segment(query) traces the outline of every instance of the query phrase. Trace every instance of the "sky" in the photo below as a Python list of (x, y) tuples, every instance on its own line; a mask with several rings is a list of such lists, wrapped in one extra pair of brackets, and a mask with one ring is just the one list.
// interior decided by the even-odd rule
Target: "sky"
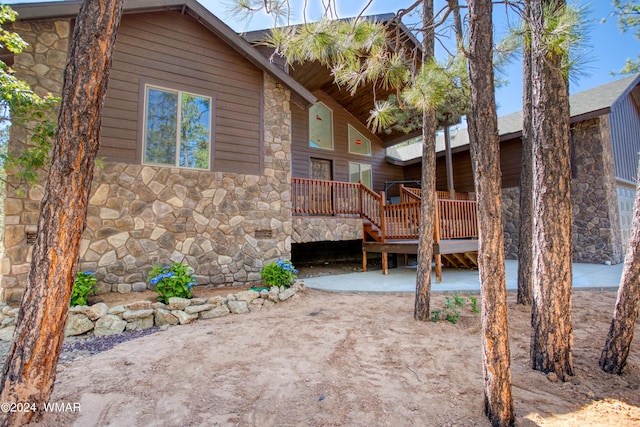
[[(621, 69), (628, 58), (636, 58), (640, 52), (640, 43), (631, 32), (622, 33), (617, 25), (617, 18), (609, 16), (613, 10), (612, 0), (594, 0), (590, 1), (578, 0), (577, 4), (588, 8), (589, 29), (588, 44), (591, 47), (588, 60), (582, 71), (587, 74), (570, 80), (570, 92), (574, 93), (589, 89), (622, 77), (611, 73)], [(501, 116), (521, 110), (522, 88), (521, 63), (517, 58), (500, 77), (507, 80), (507, 84), (495, 90), (498, 107), (498, 115)], [(268, 28), (273, 25), (273, 20), (264, 14), (257, 14), (249, 21), (233, 17), (229, 12), (231, 0), (198, 0), (210, 11), (237, 32)], [(371, 4), (364, 14), (374, 14), (395, 13), (398, 9), (409, 6), (415, 0), (372, 0)], [(341, 18), (357, 16), (368, 2), (364, 0), (337, 0), (338, 6), (337, 14)], [(507, 21), (517, 22), (513, 15), (507, 17), (504, 6), (494, 5), (495, 40), (501, 39), (507, 29)], [(321, 0), (306, 0), (308, 7), (306, 15), (308, 20), (318, 20), (321, 15)], [(303, 9), (304, 0), (290, 0), (292, 5), (299, 7), (294, 12), (292, 24), (303, 22)], [(445, 0), (435, 0), (436, 10), (445, 4)], [(5, 4), (23, 3), (26, 1), (5, 0)]]
[[(636, 58), (640, 51), (640, 43), (631, 32), (622, 33), (617, 25), (617, 18), (609, 16), (613, 9), (612, 0), (595, 0), (591, 1), (578, 1), (577, 4), (588, 8), (589, 31), (587, 44), (590, 48), (587, 62), (582, 71), (587, 74), (570, 80), (570, 92), (575, 93), (613, 81), (623, 76), (610, 74), (621, 69), (628, 58)], [(501, 116), (521, 110), (522, 100), (522, 80), (520, 59), (516, 59), (505, 71), (501, 78), (507, 79), (507, 84), (497, 89), (496, 96), (498, 107), (498, 115)], [(233, 29), (238, 32), (267, 28), (273, 25), (272, 19), (263, 14), (257, 15), (249, 22), (234, 18), (229, 12), (229, 0), (200, 0), (200, 2)], [(394, 13), (399, 9), (411, 5), (415, 0), (373, 0), (371, 6), (365, 11), (367, 15), (375, 14)], [(516, 22), (513, 14), (507, 19), (504, 6), (494, 5), (495, 39), (501, 39), (507, 30), (507, 21)], [(338, 12), (340, 18), (357, 16), (368, 1), (359, 0), (338, 0), (339, 7)], [(307, 0), (309, 7), (307, 14), (308, 20), (317, 20), (321, 15), (321, 0)], [(291, 0), (292, 5), (298, 5), (299, 9), (294, 11), (295, 15), (292, 24), (300, 23), (302, 19), (302, 0)], [(444, 4), (444, 0), (435, 0), (436, 10)], [(608, 18), (603, 22), (603, 18)]]

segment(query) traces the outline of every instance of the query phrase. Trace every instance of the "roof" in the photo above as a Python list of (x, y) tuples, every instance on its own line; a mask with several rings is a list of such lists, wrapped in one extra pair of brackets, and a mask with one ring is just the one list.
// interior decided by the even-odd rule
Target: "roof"
[[(636, 74), (596, 87), (570, 95), (569, 100), (570, 104), (571, 124), (610, 113), (612, 108), (622, 99), (628, 95), (636, 86), (640, 85), (640, 74)], [(522, 110), (498, 118), (498, 129), (501, 141), (520, 137), (522, 132)], [(467, 128), (451, 129), (451, 148), (455, 151), (467, 150), (469, 143)], [(410, 149), (403, 147), (393, 152), (389, 152), (388, 155), (404, 162), (418, 159), (421, 155), (422, 144), (414, 144), (419, 147)], [(445, 151), (444, 135), (438, 134), (436, 142), (436, 152)]]
[[(290, 89), (293, 93), (292, 99), (305, 107), (316, 102), (315, 96), (281, 69), (270, 62), (247, 42), (196, 0), (125, 0), (124, 13), (135, 13), (174, 10), (178, 10), (191, 16), (224, 41), (246, 59), (260, 69), (270, 74)], [(18, 21), (63, 18), (69, 18), (74, 17), (78, 14), (82, 1), (76, 0), (65, 1), (12, 4), (12, 9), (18, 12)]]

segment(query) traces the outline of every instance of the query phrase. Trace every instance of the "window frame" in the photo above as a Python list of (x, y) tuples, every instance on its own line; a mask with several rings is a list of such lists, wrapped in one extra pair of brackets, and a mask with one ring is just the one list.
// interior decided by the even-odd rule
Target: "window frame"
[[(356, 129), (354, 125), (348, 124), (348, 130), (347, 134), (348, 144), (348, 151), (350, 154), (368, 157), (372, 157), (372, 144), (370, 139), (366, 137), (363, 133)], [(360, 153), (352, 151), (352, 132), (356, 134), (362, 139), (362, 143), (366, 142), (366, 144), (368, 147), (368, 153)], [(354, 145), (355, 141), (359, 138), (353, 140)]]
[[(308, 129), (308, 144), (309, 148), (314, 149), (329, 151), (335, 151), (335, 133), (334, 118), (334, 114), (333, 110), (322, 101), (318, 101), (313, 105), (309, 109), (308, 118), (309, 122)], [(311, 116), (312, 112), (312, 108), (321, 105), (329, 112), (330, 121), (330, 125), (331, 147), (329, 148), (325, 147), (316, 145), (312, 145), (311, 130), (311, 125), (312, 121)]]
[[(146, 82), (141, 82), (141, 87), (140, 102), (142, 106), (140, 116), (141, 141), (140, 142), (140, 161), (141, 165), (147, 166), (177, 168), (181, 169), (199, 171), (211, 171), (214, 164), (215, 121), (216, 97), (211, 94), (207, 94), (183, 87), (171, 88), (158, 84)], [(176, 94), (178, 99), (176, 115), (176, 152), (174, 164), (165, 164), (148, 162), (146, 158), (147, 136), (148, 127), (147, 123), (149, 90), (151, 89)], [(208, 164), (206, 168), (202, 168), (186, 166), (180, 166), (180, 127), (183, 125), (180, 119), (182, 108), (182, 99), (183, 93), (197, 97), (209, 99), (208, 130), (209, 128), (208, 143)]]
[[(348, 163), (348, 168), (349, 182), (355, 182), (351, 180), (351, 171), (352, 165), (356, 165), (358, 166), (359, 178), (358, 182), (359, 182), (363, 181), (362, 179), (362, 166), (367, 166), (371, 176), (371, 185), (367, 188), (373, 189), (374, 180), (373, 177), (373, 167), (370, 163), (366, 163), (350, 161)], [(363, 182), (363, 186), (364, 185), (366, 186), (367, 185)]]

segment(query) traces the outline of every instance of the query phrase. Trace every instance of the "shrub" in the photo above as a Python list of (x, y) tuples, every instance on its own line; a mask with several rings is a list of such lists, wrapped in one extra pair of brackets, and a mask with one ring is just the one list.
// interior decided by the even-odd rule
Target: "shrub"
[(298, 270), (295, 269), (292, 263), (288, 260), (278, 260), (277, 262), (273, 262), (264, 266), (263, 267), (260, 273), (262, 281), (267, 285), (287, 288), (296, 282)]
[(70, 301), (70, 306), (87, 305), (87, 298), (93, 293), (96, 282), (95, 273), (90, 271), (86, 272), (77, 272)]
[(147, 281), (150, 284), (155, 286), (155, 290), (158, 295), (157, 300), (167, 304), (170, 297), (192, 298), (192, 294), (191, 290), (192, 286), (197, 284), (192, 274), (192, 270), (187, 264), (175, 263), (170, 266), (155, 266), (150, 270)]

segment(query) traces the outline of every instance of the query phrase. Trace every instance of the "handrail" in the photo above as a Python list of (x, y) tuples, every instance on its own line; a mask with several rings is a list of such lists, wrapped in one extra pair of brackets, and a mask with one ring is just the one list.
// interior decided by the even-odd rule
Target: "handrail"
[[(361, 183), (352, 183), (301, 178), (292, 178), (292, 212), (296, 214), (319, 215), (336, 215), (359, 216), (366, 219), (379, 231), (382, 241), (389, 239), (415, 239), (419, 238), (421, 190), (401, 186), (400, 204), (385, 205), (384, 193), (378, 194)], [(437, 243), (440, 239), (478, 238), (477, 202), (469, 199), (470, 193), (455, 193), (456, 200), (450, 198), (449, 192), (436, 192), (436, 200), (434, 224), (434, 239)]]

